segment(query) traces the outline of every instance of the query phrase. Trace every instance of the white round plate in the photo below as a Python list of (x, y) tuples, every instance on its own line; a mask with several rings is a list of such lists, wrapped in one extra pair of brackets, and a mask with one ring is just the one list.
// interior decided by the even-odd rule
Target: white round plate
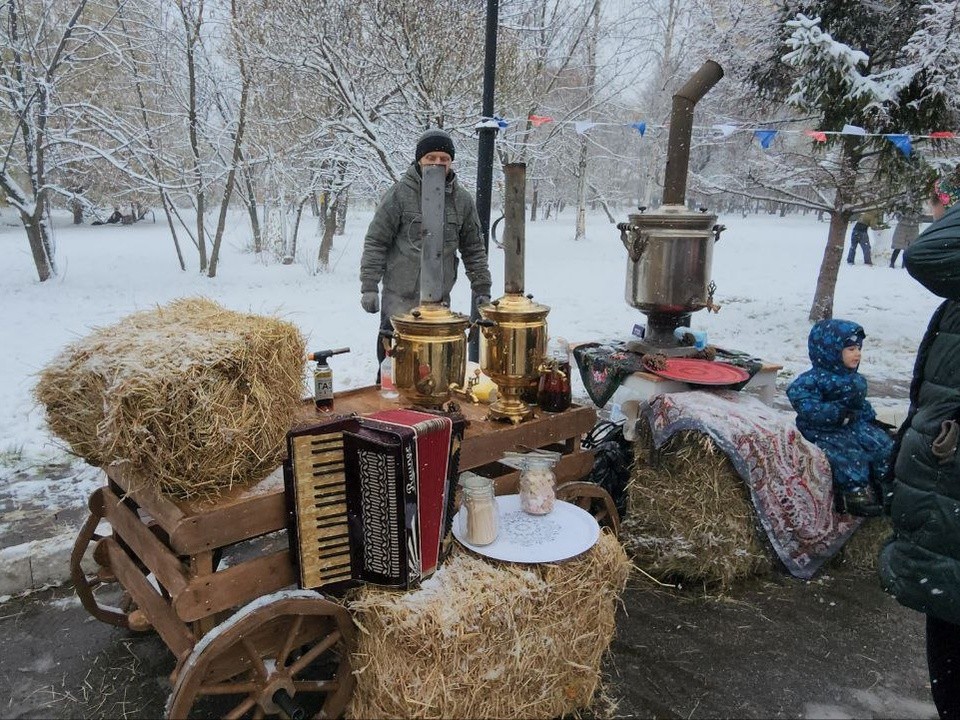
[(540, 516), (532, 515), (520, 510), (519, 495), (497, 496), (499, 528), (497, 538), (493, 543), (483, 546), (472, 545), (461, 536), (460, 523), (465, 510), (462, 506), (454, 519), (453, 532), (457, 540), (468, 549), (484, 556), (499, 560), (522, 563), (549, 563), (568, 559), (589, 550), (598, 540), (600, 529), (596, 519), (586, 511), (577, 506), (557, 499), (552, 513)]

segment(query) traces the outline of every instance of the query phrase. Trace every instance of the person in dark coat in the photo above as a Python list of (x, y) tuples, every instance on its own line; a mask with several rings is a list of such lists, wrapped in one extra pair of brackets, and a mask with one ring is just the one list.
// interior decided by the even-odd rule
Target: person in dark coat
[(867, 381), (858, 371), (865, 332), (860, 325), (849, 320), (831, 319), (820, 321), (813, 326), (808, 337), (808, 350), (813, 367), (796, 378), (787, 389), (788, 398), (797, 414), (796, 423), (802, 435), (822, 449), (826, 455), (832, 471), (837, 511), (863, 516), (880, 515), (882, 510), (873, 488), (887, 471), (894, 443), (887, 433), (875, 424), (876, 414), (866, 397)]
[(933, 315), (919, 347), (913, 373), (908, 416), (899, 431), (893, 471), (884, 482), (884, 506), (890, 515), (894, 533), (881, 550), (878, 565), (882, 586), (902, 604), (926, 615), (927, 656), (933, 699), (942, 718), (960, 718), (960, 460), (957, 456), (958, 422), (960, 418), (960, 201), (960, 177), (956, 174), (936, 182), (930, 203), (934, 221), (905, 252), (905, 266), (909, 274), (934, 294), (945, 299)]
[[(446, 168), (445, 224), (443, 254), (444, 284), (443, 302), (449, 303), (459, 264), (458, 255), (463, 261), (477, 306), (489, 302), (492, 282), (474, 199), (459, 183), (451, 166), (455, 156), (455, 147), (450, 134), (433, 128), (422, 134), (416, 145), (414, 161), (402, 178), (389, 189), (378, 206), (365, 237), (360, 269), (361, 305), (367, 313), (381, 313), (381, 329), (391, 329), (390, 317), (408, 312), (419, 304), (420, 280), (421, 177), (423, 166), (440, 165)], [(378, 336), (377, 349), (378, 362), (383, 362), (385, 351)]]
[(879, 230), (885, 227), (879, 213), (875, 211), (869, 211), (861, 214), (855, 223), (851, 235), (851, 246), (847, 256), (847, 264), (854, 265), (857, 247), (861, 247), (865, 265), (872, 265), (871, 248), (869, 233), (869, 229)]

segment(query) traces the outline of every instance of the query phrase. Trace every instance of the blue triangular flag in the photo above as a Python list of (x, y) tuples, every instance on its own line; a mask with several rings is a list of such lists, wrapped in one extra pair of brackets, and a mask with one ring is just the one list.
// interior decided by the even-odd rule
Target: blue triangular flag
[(910, 138), (907, 134), (888, 134), (887, 137), (893, 145), (899, 149), (903, 153), (905, 157), (910, 157), (912, 150)]
[(634, 128), (640, 135), (642, 137), (644, 136), (646, 128), (646, 123), (642, 121), (638, 122), (630, 123), (630, 127)]
[(754, 130), (754, 137), (758, 139), (762, 148), (764, 149), (768, 149), (778, 132), (777, 130)]

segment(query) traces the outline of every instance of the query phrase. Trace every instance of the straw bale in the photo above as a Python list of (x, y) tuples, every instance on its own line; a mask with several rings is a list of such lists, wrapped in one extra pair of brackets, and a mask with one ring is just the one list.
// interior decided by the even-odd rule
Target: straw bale
[(765, 541), (760, 537), (747, 488), (726, 456), (707, 435), (694, 431), (679, 431), (654, 453), (649, 427), (641, 421), (638, 425), (639, 437), (635, 447), (636, 460), (628, 489), (628, 513), (621, 527), (621, 539), (639, 567), (662, 580), (701, 584), (712, 591), (724, 593), (739, 581), (771, 570), (773, 566)]
[(877, 560), (882, 547), (893, 533), (891, 522), (888, 517), (875, 517), (866, 519), (845, 544), (836, 557), (836, 561), (857, 571), (873, 573), (877, 571)]
[(554, 718), (590, 705), (600, 681), (600, 662), (614, 634), (616, 605), (627, 579), (631, 565), (619, 541), (605, 531), (595, 547), (579, 558), (555, 565), (528, 566), (488, 561), (458, 547), (435, 576), (414, 592), (401, 594), (365, 587), (349, 605), (361, 633), (353, 660), (357, 683), (347, 717), (465, 718)]
[(213, 497), (236, 484), (260, 481), (282, 461), (285, 437), (301, 397), (305, 343), (297, 327), (278, 319), (230, 311), (209, 300), (189, 297), (152, 310), (135, 313), (111, 326), (100, 328), (69, 346), (40, 374), (34, 395), (46, 408), (46, 420), (52, 432), (69, 444), (71, 450), (95, 466), (126, 463), (162, 492), (178, 497)]

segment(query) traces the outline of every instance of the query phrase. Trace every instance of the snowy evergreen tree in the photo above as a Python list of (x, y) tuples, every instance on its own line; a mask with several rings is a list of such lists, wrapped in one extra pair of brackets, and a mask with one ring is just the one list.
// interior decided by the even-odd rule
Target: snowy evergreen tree
[[(813, 208), (830, 215), (830, 228), (810, 314), (811, 321), (832, 316), (834, 292), (850, 218), (869, 208), (887, 209), (901, 194), (927, 182), (936, 147), (906, 155), (890, 136), (924, 134), (956, 126), (958, 96), (955, 92), (959, 68), (953, 48), (958, 2), (856, 2), (845, 0), (782, 4), (768, 33), (782, 42), (760, 45), (767, 52), (752, 63), (742, 53), (744, 32), (756, 33), (758, 26), (772, 18), (770, 5), (762, 2), (756, 10), (732, 0), (725, 7), (737, 10), (741, 30), (728, 34), (718, 52), (727, 54), (743, 93), (753, 93), (767, 116), (774, 115), (789, 127), (828, 132), (825, 143), (787, 140), (770, 152), (749, 152), (749, 161), (723, 171), (714, 171), (713, 188)], [(861, 127), (865, 135), (858, 134), (845, 126)]]

